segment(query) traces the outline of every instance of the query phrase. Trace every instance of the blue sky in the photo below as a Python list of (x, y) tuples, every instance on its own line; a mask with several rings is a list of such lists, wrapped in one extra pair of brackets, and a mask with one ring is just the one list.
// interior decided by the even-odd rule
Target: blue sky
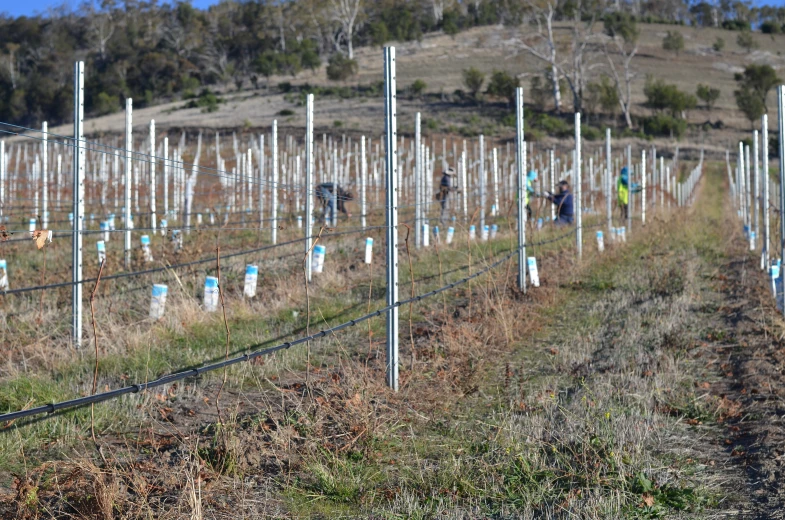
[[(40, 13), (45, 13), (50, 7), (59, 6), (64, 4), (69, 6), (73, 9), (77, 8), (79, 4), (83, 3), (83, 0), (0, 0), (0, 13), (8, 14), (12, 16), (31, 16)], [(192, 5), (199, 8), (204, 8), (218, 2), (218, 0), (192, 0)]]

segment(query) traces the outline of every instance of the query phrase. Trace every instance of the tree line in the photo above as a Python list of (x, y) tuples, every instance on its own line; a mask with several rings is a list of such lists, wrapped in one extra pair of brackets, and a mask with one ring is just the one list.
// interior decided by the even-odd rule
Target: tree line
[[(629, 113), (633, 58), (637, 52), (637, 25), (639, 21), (721, 27), (744, 31), (754, 28), (779, 33), (785, 23), (785, 8), (755, 6), (750, 2), (723, 0), (717, 3), (676, 0), (623, 1), (573, 0), (277, 0), (241, 1), (225, 0), (207, 9), (198, 9), (185, 2), (128, 1), (102, 0), (98, 6), (87, 2), (74, 11), (63, 6), (32, 17), (0, 16), (0, 121), (33, 127), (46, 119), (52, 124), (67, 122), (72, 116), (72, 62), (77, 59), (86, 61), (86, 87), (88, 91), (86, 114), (101, 115), (121, 110), (125, 97), (133, 97), (138, 107), (175, 99), (192, 99), (198, 105), (214, 106), (216, 98), (209, 89), (264, 85), (272, 75), (294, 75), (327, 63), (328, 78), (340, 80), (355, 74), (354, 47), (420, 39), (428, 32), (439, 31), (453, 35), (472, 27), (488, 25), (526, 26), (521, 46), (544, 62), (544, 73), (538, 88), (550, 92), (557, 110), (562, 109), (564, 93), (570, 92), (576, 110), (614, 92), (629, 127), (632, 123)], [(586, 54), (601, 48), (610, 72), (600, 81), (591, 81)], [(571, 38), (566, 52), (553, 38), (554, 24), (567, 22)], [(595, 24), (602, 24), (605, 38), (599, 42), (591, 31)]]

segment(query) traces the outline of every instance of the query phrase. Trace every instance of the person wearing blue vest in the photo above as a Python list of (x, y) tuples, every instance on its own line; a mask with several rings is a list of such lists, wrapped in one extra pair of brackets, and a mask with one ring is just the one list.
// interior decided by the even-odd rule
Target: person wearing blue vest
[[(524, 194), (524, 203), (526, 207), (527, 215), (527, 219), (530, 220), (532, 219), (532, 212), (531, 208), (529, 204), (530, 198), (537, 195), (533, 185), (537, 178), (537, 173), (534, 169), (527, 172), (526, 181), (526, 188)], [(516, 201), (517, 199), (517, 192), (516, 194)]]
[(620, 176), (617, 181), (617, 200), (621, 213), (622, 220), (626, 220), (628, 216), (629, 193), (637, 193), (641, 191), (641, 187), (633, 182), (630, 186), (629, 180), (628, 169), (626, 166), (621, 169)]
[(545, 198), (557, 206), (557, 217), (554, 223), (558, 226), (569, 225), (573, 223), (574, 219), (573, 196), (570, 190), (569, 183), (565, 180), (563, 180), (558, 183), (559, 189), (559, 193), (553, 194), (549, 192), (545, 192)]

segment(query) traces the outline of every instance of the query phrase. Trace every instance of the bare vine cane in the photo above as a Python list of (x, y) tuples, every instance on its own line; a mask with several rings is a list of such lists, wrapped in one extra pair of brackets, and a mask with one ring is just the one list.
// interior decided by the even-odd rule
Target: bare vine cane
[[(414, 288), (415, 290), (414, 282), (413, 267), (410, 252), (409, 243), (409, 239), (411, 228), (408, 224), (403, 223), (401, 224), (407, 228), (407, 233), (405, 239), (405, 244), (408, 260), (410, 273), (411, 299), (414, 299)], [(410, 368), (413, 374), (415, 361), (415, 348), (413, 336), (413, 324), (412, 320), (413, 306), (413, 301), (409, 301), (409, 314), (408, 319), (410, 336), (411, 352)]]
[[(306, 336), (310, 336), (310, 305), (309, 286), (307, 268), (307, 259), (320, 239), (323, 232), (327, 229), (325, 226), (321, 226), (318, 235), (309, 249), (305, 254), (303, 258), (303, 269), (306, 297), (306, 305), (307, 309), (306, 316)], [(310, 388), (309, 384), (310, 380), (310, 367), (311, 343), (309, 339), (306, 343), (307, 358), (306, 365), (306, 388)]]
[[(369, 264), (369, 289), (368, 296), (367, 313), (370, 313), (372, 297), (373, 279), (373, 258), (371, 258), (371, 262)], [(371, 320), (368, 320), (368, 330), (369, 348), (368, 355), (366, 359), (366, 368), (367, 370), (367, 365), (372, 353), (373, 347), (372, 329), (371, 324)]]
[[(99, 354), (97, 332), (97, 327), (95, 318), (94, 305), (95, 296), (100, 283), (101, 278), (105, 264), (105, 259), (102, 259), (95, 285), (90, 296), (90, 302), (91, 318), (94, 337), (95, 361), (92, 386), (92, 395), (95, 395), (97, 388), (97, 378), (98, 372)], [(91, 404), (91, 435), (93, 442), (97, 444), (94, 425), (94, 404)]]
[[(220, 249), (220, 245), (217, 245), (216, 250), (217, 276), (217, 281), (222, 310), (222, 315), (226, 333), (225, 356), (225, 360), (228, 360), (230, 341), (230, 331), (226, 315), (224, 295), (221, 283)], [(216, 396), (216, 408), (218, 416), (219, 424), (223, 426), (223, 423), (219, 401), (222, 392), (227, 380), (228, 372), (228, 367), (225, 366), (221, 385)]]
[[(516, 204), (514, 200), (509, 205), (507, 213), (506, 218), (508, 222), (509, 234), (510, 250), (512, 251), (515, 249), (514, 244), (514, 235), (511, 218), (512, 209)], [(505, 277), (504, 292), (506, 292), (508, 286), (510, 273), (512, 264), (508, 262)], [(524, 245), (520, 244), (518, 245), (522, 247)]]
[[(472, 256), (471, 239), (471, 235), (470, 231), (467, 234), (468, 264), (468, 272), (470, 278), (472, 274)], [(469, 281), (467, 285), (468, 312), (471, 316), (472, 300), (471, 281)], [(479, 212), (480, 208), (478, 206), (475, 210), (470, 220), (469, 225), (469, 231), (473, 225), (478, 212)]]

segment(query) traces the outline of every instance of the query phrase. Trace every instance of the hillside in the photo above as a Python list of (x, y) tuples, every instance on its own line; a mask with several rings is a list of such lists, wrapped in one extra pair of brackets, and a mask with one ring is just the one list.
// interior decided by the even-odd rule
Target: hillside
[[(479, 27), (460, 33), (454, 37), (436, 33), (425, 35), (421, 42), (397, 43), (398, 88), (402, 91), (419, 78), (427, 84), (425, 95), (418, 99), (399, 95), (399, 121), (403, 130), (413, 123), (413, 113), (421, 111), (431, 130), (437, 132), (461, 132), (469, 136), (480, 132), (511, 136), (512, 129), (499, 122), (507, 112), (503, 104), (486, 102), (480, 105), (459, 98), (452, 93), (462, 88), (462, 71), (472, 66), (488, 74), (495, 70), (504, 70), (519, 77), (526, 93), (532, 76), (542, 72), (544, 63), (532, 57), (519, 46), (520, 29), (504, 27)], [(705, 83), (720, 89), (721, 96), (711, 113), (701, 106), (687, 114), (691, 127), (683, 141), (711, 145), (719, 150), (730, 147), (749, 132), (749, 123), (737, 109), (733, 93), (736, 86), (733, 76), (749, 63), (768, 64), (779, 71), (785, 62), (777, 48), (785, 39), (785, 35), (752, 34), (760, 48), (748, 53), (736, 45), (737, 32), (714, 29), (642, 24), (639, 51), (633, 62), (636, 74), (633, 85), (634, 115), (642, 116), (651, 113), (644, 106), (643, 86), (648, 75), (676, 85), (682, 90), (694, 94), (697, 83)], [(224, 100), (214, 112), (206, 113), (198, 108), (183, 109), (184, 102), (180, 101), (134, 110), (134, 123), (140, 126), (155, 118), (158, 127), (209, 128), (263, 127), (276, 118), (283, 127), (304, 127), (303, 110), (275, 86), (279, 84), (352, 87), (371, 85), (381, 79), (381, 52), (379, 48), (365, 47), (355, 50), (359, 66), (358, 76), (349, 82), (340, 85), (327, 80), (324, 65), (314, 73), (306, 72), (295, 77), (275, 76), (257, 90), (226, 90), (220, 94)], [(375, 134), (382, 133), (381, 115), (383, 100), (376, 94), (343, 99), (334, 95), (317, 95), (315, 122), (318, 129), (337, 128)], [(117, 132), (122, 129), (124, 114), (117, 113), (88, 120), (87, 129), (91, 133)], [(668, 30), (679, 30), (685, 38), (685, 50), (677, 55), (662, 49), (662, 39)], [(596, 48), (589, 56), (589, 69), (595, 78), (606, 72), (605, 56)], [(703, 135), (698, 124), (722, 121), (723, 130), (710, 129)], [(711, 44), (718, 38), (724, 38), (726, 45), (722, 52), (714, 52)], [(563, 92), (565, 112), (571, 112), (570, 92)], [(608, 122), (588, 115), (588, 123), (601, 127)], [(772, 93), (768, 100), (769, 113), (777, 109)], [(70, 126), (57, 127), (53, 132), (69, 134)], [(561, 38), (566, 38), (566, 28), (561, 26)]]

